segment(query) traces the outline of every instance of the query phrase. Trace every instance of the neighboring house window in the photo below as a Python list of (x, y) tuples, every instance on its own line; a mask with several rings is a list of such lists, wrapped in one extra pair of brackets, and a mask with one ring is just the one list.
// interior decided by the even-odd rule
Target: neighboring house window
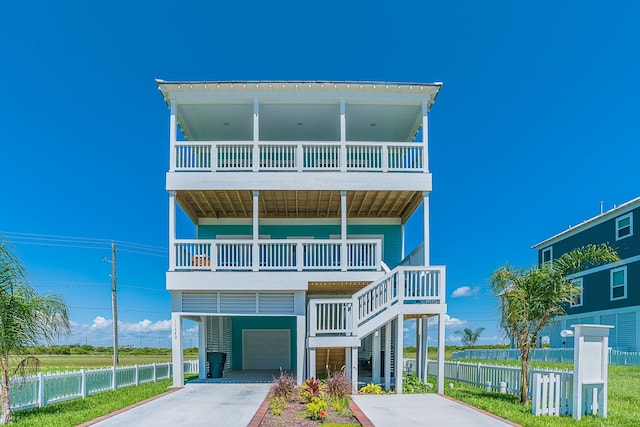
[(570, 306), (573, 307), (578, 307), (583, 305), (583, 278), (578, 278), (571, 281), (572, 286), (574, 286), (575, 290), (571, 293), (571, 297)]
[(541, 258), (542, 262), (540, 263), (544, 264), (551, 263), (552, 261), (552, 247), (549, 247), (542, 250), (542, 256)]
[(633, 235), (633, 221), (632, 212), (616, 219), (616, 241)]
[(626, 298), (627, 284), (627, 271), (626, 267), (627, 266), (611, 270), (610, 277), (611, 286), (610, 297), (611, 300), (615, 300), (622, 299)]

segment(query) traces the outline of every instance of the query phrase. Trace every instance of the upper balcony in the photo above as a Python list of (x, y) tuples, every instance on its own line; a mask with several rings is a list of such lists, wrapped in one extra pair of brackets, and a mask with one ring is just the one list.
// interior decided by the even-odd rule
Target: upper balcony
[[(440, 88), (440, 84), (332, 82), (156, 82), (170, 108), (170, 176), (177, 172), (391, 172), (428, 174), (428, 112)], [(172, 185), (181, 179), (168, 177), (168, 189), (180, 189)]]

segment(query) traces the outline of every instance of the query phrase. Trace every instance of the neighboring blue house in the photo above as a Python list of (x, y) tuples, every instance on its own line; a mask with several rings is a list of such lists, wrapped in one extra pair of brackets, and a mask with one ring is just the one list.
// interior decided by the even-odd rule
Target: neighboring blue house
[(601, 324), (614, 326), (610, 333), (609, 344), (611, 348), (627, 351), (640, 351), (640, 262), (640, 233), (636, 228), (640, 219), (640, 196), (554, 236), (534, 246), (538, 253), (538, 264), (550, 262), (573, 249), (589, 244), (607, 243), (616, 249), (622, 261), (593, 268), (570, 277), (579, 290), (576, 294), (573, 302), (566, 308), (567, 316), (562, 318), (547, 331), (552, 349), (573, 346), (573, 340), (560, 337), (560, 330), (570, 329), (572, 324)]
[[(344, 367), (353, 379), (363, 372), (389, 388), (392, 376), (400, 392), (402, 379), (403, 320), (416, 319), (420, 374), (424, 374), (428, 317), (438, 317), (439, 372), (444, 373), (445, 267), (429, 265), (429, 199), (433, 181), (428, 166), (428, 115), (442, 84), (349, 82), (169, 82), (158, 80), (157, 85), (170, 110), (169, 170), (165, 178), (169, 198), (169, 268), (165, 283), (172, 296), (172, 343), (175, 386), (182, 385), (183, 319), (198, 322), (201, 378), (205, 378), (207, 352), (227, 353), (225, 370), (291, 370), (299, 380)], [(421, 259), (404, 262), (405, 223), (423, 205), (424, 245)], [(176, 232), (176, 212), (179, 205), (196, 227), (196, 239), (180, 239)], [(443, 375), (439, 375), (438, 390), (443, 392)]]

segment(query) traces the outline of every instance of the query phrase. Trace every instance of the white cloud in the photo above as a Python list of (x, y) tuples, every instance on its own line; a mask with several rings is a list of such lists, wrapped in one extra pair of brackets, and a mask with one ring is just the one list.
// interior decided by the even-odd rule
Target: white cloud
[(125, 332), (148, 332), (171, 331), (171, 324), (170, 320), (162, 320), (154, 322), (147, 319), (145, 319), (136, 323), (118, 322), (119, 329)]
[(113, 325), (113, 320), (111, 319), (107, 319), (101, 316), (97, 316), (93, 321), (93, 323), (91, 326), (92, 329), (104, 329)]
[(465, 297), (473, 296), (477, 295), (481, 288), (480, 286), (476, 286), (472, 288), (468, 286), (463, 286), (454, 290), (452, 294), (452, 298)]

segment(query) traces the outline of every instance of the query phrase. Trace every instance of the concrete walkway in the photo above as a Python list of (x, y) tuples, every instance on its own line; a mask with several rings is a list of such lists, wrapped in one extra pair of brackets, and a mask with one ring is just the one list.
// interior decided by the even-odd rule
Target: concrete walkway
[(404, 394), (402, 395), (355, 395), (351, 398), (376, 427), (416, 426), (479, 427), (500, 427), (516, 425), (464, 405), (458, 402), (436, 394)]
[(141, 427), (178, 426), (213, 426), (246, 427), (265, 398), (271, 384), (190, 384), (181, 389), (136, 407), (117, 414), (111, 417), (90, 425), (102, 427), (130, 426)]

